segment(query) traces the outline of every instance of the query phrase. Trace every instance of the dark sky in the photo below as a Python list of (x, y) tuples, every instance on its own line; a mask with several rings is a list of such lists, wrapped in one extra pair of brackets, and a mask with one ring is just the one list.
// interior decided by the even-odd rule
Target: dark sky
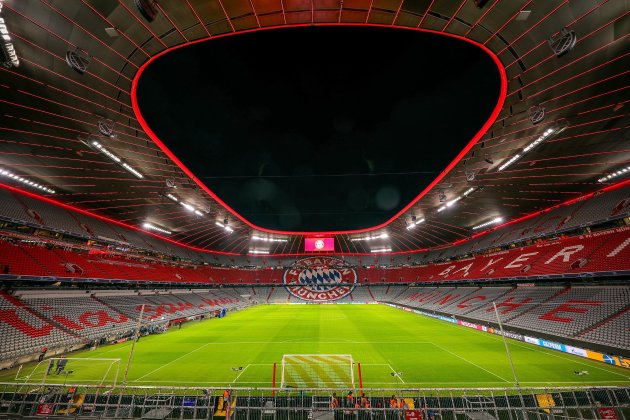
[(369, 27), (312, 27), (262, 31), (208, 41), (176, 50), (156, 60), (144, 72), (137, 87), (141, 112), (158, 137), (215, 193), (254, 224), (271, 229), (310, 231), (365, 228), (384, 222), (412, 200), (450, 162), (488, 118), (499, 96), (499, 74), (492, 60), (476, 46), (449, 37), (411, 31)]

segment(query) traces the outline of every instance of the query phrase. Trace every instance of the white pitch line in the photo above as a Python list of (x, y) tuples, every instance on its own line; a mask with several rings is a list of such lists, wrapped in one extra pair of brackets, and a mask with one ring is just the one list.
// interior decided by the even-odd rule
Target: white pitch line
[(393, 368), (391, 365), (391, 364), (388, 363), (387, 366), (389, 366), (389, 367), (392, 371), (392, 372), (396, 374), (396, 375), (393, 376), (397, 377), (404, 385), (405, 383), (405, 382), (397, 373)]
[[(596, 369), (619, 376), (626, 377), (626, 375), (603, 367), (608, 365), (598, 366), (584, 362), (580, 356), (560, 353), (558, 351), (515, 340), (511, 339), (508, 337), (510, 345), (512, 345), (558, 358), (565, 360), (574, 362), (578, 364)], [(472, 332), (472, 333), (483, 334), (497, 341), (502, 340), (501, 336), (473, 329), (467, 328), (465, 330)], [(447, 323), (446, 324), (457, 328), (461, 327), (453, 324)], [(441, 322), (440, 320), (434, 319), (436, 322)], [(609, 365), (612, 367), (619, 367), (614, 365)], [(583, 381), (575, 381), (579, 383)], [(429, 319), (433, 319), (433, 318), (428, 317)], [(585, 360), (591, 360), (590, 358)]]
[[(554, 350), (511, 339), (508, 337), (510, 345), (512, 345), (527, 349), (565, 360), (574, 362), (578, 364), (596, 369), (619, 376), (626, 377), (626, 375), (621, 373), (598, 366), (581, 361), (581, 356), (560, 353)], [(490, 337), (496, 340), (502, 340), (501, 336), (469, 328), (461, 328), (461, 326), (438, 320), (434, 318), (425, 316), (426, 318), (442, 324), (449, 325), (456, 328), (473, 333), (480, 334)], [(607, 365), (611, 367), (618, 367), (614, 365)]]
[(233, 383), (235, 383), (238, 379), (245, 371), (250, 365), (251, 364), (249, 364), (245, 366), (232, 382)]
[(173, 360), (172, 361), (160, 366), (157, 368), (140, 377), (135, 380), (129, 382), (137, 382), (141, 379), (146, 377), (163, 368), (189, 355), (209, 345), (214, 343), (209, 342), (195, 349), (194, 349), (187, 353)]
[(348, 341), (298, 341), (286, 340), (284, 341), (271, 342), (267, 341), (245, 341), (223, 342), (216, 342), (212, 344), (219, 345), (251, 344), (267, 344), (271, 345), (290, 344), (348, 344), (352, 345), (359, 344), (432, 344), (428, 341)]
[[(145, 380), (141, 381), (133, 381), (140, 383), (170, 383), (193, 384), (201, 384), (211, 386), (215, 386), (224, 387), (226, 382), (219, 382), (197, 381), (191, 381), (171, 380), (173, 381), (167, 380), (160, 381), (150, 380)], [(270, 381), (248, 381), (242, 383), (249, 384), (270, 384)]]
[(494, 373), (489, 370), (482, 367), (475, 363), (470, 361), (465, 358), (454, 353), (434, 343), (430, 343), (442, 350), (457, 357), (474, 366), (485, 371), (509, 384), (511, 382), (502, 377)]
[(392, 367), (389, 364), (385, 363), (361, 363), (362, 366), (388, 366)]
[[(591, 364), (582, 362), (580, 359), (580, 356), (576, 356), (566, 355), (570, 357), (563, 357), (563, 354), (551, 349), (540, 348), (531, 344), (532, 347), (522, 345), (517, 342), (512, 344), (522, 348), (526, 348), (535, 351), (565, 360), (572, 361), (578, 364), (596, 369), (619, 376), (626, 377), (626, 375), (624, 374), (612, 371), (599, 366), (595, 366)], [(609, 365), (613, 366), (620, 367), (615, 365)], [(586, 360), (592, 360), (591, 358)], [(580, 380), (575, 382), (581, 382)]]

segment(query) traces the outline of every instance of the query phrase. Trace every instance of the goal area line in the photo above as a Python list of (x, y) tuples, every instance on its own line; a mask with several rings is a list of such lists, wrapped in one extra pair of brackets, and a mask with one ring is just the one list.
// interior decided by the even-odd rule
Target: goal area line
[[(16, 379), (24, 383), (39, 384), (43, 385), (48, 383), (53, 384), (59, 382), (74, 382), (93, 383), (99, 385), (107, 384), (110, 385), (117, 385), (120, 372), (121, 358), (89, 358), (53, 357), (39, 361), (28, 373), (21, 376), (22, 368), (20, 367), (16, 373)], [(91, 377), (86, 378), (82, 378), (77, 381), (73, 377), (75, 371), (83, 373), (88, 372)]]

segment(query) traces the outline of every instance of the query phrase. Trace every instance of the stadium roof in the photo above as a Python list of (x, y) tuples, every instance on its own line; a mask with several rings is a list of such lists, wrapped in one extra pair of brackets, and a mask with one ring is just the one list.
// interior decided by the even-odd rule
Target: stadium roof
[[(505, 101), (481, 132), (465, 148), (453, 152), (454, 160), (402, 211), (383, 224), (359, 231), (334, 231), (337, 251), (364, 253), (377, 250), (399, 252), (442, 246), (468, 237), (487, 227), (473, 228), (500, 219), (506, 222), (623, 181), (630, 154), (627, 125), (628, 15), (624, 2), (605, 0), (579, 2), (518, 0), (401, 2), (386, 0), (307, 1), (163, 0), (156, 4), (157, 15), (150, 23), (131, 1), (4, 0), (1, 12), (20, 67), (0, 68), (1, 143), (0, 166), (54, 191), (55, 195), (22, 183), (22, 188), (141, 228), (147, 222), (171, 233), (168, 237), (187, 245), (215, 251), (247, 254), (252, 249), (274, 254), (303, 252), (304, 236), (318, 236), (314, 233), (273, 231), (257, 227), (231, 209), (160, 145), (139, 114), (132, 95), (137, 73), (153, 57), (170, 48), (211, 37), (272, 27), (326, 25), (379, 25), (421, 29), (456, 35), (475, 42), (495, 55), (505, 71)], [(568, 47), (569, 52), (555, 54), (549, 41), (553, 37), (555, 48)], [(11, 179), (2, 179), (7, 185), (20, 186)]]

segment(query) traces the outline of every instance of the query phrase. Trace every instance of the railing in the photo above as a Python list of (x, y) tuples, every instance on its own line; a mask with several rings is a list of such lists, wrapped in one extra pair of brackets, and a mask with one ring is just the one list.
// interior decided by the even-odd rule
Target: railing
[[(182, 387), (117, 387), (73, 385), (44, 385), (0, 383), (0, 418), (15, 418), (46, 415), (50, 417), (63, 416), (74, 418), (148, 418), (177, 419), (209, 419), (217, 417), (233, 419), (390, 419), (421, 418), (427, 420), (537, 420), (557, 418), (568, 419), (630, 419), (630, 387), (568, 388), (402, 389), (375, 389), (353, 390), (353, 403), (348, 397), (348, 389), (300, 389), (232, 388), (228, 390), (230, 406), (223, 400), (226, 389)], [(392, 407), (391, 400), (395, 400), (396, 408)]]

